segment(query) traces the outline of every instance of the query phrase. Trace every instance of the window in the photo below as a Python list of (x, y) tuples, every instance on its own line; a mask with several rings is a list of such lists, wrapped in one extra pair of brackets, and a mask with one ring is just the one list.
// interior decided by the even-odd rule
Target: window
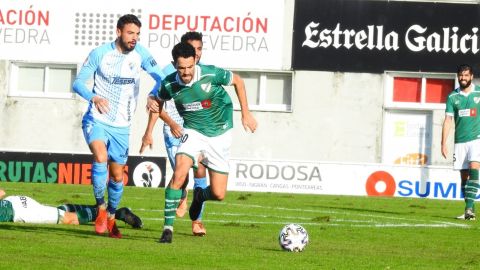
[(388, 108), (428, 109), (444, 109), (446, 98), (451, 91), (455, 88), (456, 74), (430, 74), (408, 73), (387, 73), (386, 76), (385, 101), (385, 106)]
[(442, 120), (435, 118), (435, 111), (440, 112), (437, 117), (444, 117), (445, 104), (447, 96), (456, 86), (456, 74), (394, 72), (387, 72), (385, 75), (385, 90), (382, 148), (382, 162), (389, 164), (420, 165), (421, 166), (435, 164), (433, 153), (437, 153), (432, 149), (433, 145), (432, 140), (439, 137), (441, 130), (435, 129), (433, 124)]
[(11, 69), (9, 96), (32, 97), (66, 98), (73, 98), (72, 83), (76, 76), (77, 64), (61, 64), (39, 63), (15, 62), (11, 62)]
[[(263, 111), (271, 111), (292, 112), (292, 72), (266, 72), (250, 71), (232, 70), (241, 76), (244, 81), (247, 93), (247, 97), (250, 110)], [(231, 97), (234, 104), (234, 109), (239, 110), (240, 108), (233, 85), (226, 88)]]

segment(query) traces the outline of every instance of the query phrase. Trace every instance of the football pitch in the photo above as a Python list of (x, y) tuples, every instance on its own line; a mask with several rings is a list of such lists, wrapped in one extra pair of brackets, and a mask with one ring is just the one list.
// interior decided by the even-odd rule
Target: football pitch
[[(123, 239), (112, 239), (94, 234), (93, 225), (42, 225), (11, 223), (0, 223), (0, 269), (252, 269), (480, 269), (479, 221), (462, 221), (453, 219), (462, 212), (464, 202), (425, 199), (305, 195), (289, 194), (241, 192), (229, 191), (224, 202), (207, 202), (204, 218), (207, 234), (204, 238), (191, 236), (191, 223), (188, 216), (176, 219), (173, 244), (158, 244), (163, 224), (164, 189), (125, 187), (121, 206), (128, 206), (143, 219), (144, 229), (133, 229), (122, 222), (117, 223), (123, 235)], [(0, 183), (0, 188), (6, 189), (7, 195), (28, 195), (41, 203), (54, 206), (66, 203), (89, 204), (93, 202), (91, 186), (12, 183)], [(289, 223), (298, 223), (307, 229), (310, 241), (304, 252), (298, 253), (282, 251), (278, 243), (278, 234), (282, 227)]]

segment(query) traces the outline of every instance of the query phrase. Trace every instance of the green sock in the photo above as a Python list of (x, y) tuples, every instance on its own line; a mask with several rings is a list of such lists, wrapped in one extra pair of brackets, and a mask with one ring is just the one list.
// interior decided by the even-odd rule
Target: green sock
[(473, 209), (475, 200), (479, 186), (479, 170), (477, 169), (470, 169), (469, 172), (469, 178), (466, 183), (465, 190), (465, 196), (466, 208), (470, 208)]
[(83, 208), (78, 210), (77, 209), (76, 213), (80, 224), (88, 224), (88, 223), (93, 221), (94, 220), (93, 216), (92, 209), (88, 208)]
[(169, 187), (168, 186), (165, 190), (165, 203), (164, 216), (165, 220), (164, 222), (164, 226), (168, 226), (172, 228), (173, 230), (173, 225), (175, 218), (176, 214), (176, 210), (179, 204), (180, 199), (182, 195), (182, 190), (180, 189), (173, 189)]

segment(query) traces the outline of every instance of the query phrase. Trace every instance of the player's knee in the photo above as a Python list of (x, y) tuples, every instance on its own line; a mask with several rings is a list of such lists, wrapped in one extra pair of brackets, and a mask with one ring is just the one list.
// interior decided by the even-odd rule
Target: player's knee
[(188, 174), (186, 175), (177, 174), (177, 175), (174, 174), (170, 183), (170, 187), (174, 189), (181, 189), (184, 183), (185, 183), (185, 179), (187, 178)]
[(225, 192), (212, 192), (212, 194), (215, 199), (215, 200), (219, 201), (223, 201), (224, 200), (226, 195)]
[(94, 162), (100, 163), (104, 163), (107, 162), (108, 158), (106, 153), (98, 153), (93, 155)]

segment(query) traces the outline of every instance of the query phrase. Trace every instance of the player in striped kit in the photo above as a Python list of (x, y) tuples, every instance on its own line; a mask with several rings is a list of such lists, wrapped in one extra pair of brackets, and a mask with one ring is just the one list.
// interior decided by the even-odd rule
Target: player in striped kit
[[(113, 42), (105, 44), (92, 50), (73, 84), (73, 90), (89, 102), (89, 106), (83, 118), (82, 127), (86, 141), (93, 155), (92, 176), (92, 182), (98, 213), (95, 225), (96, 234), (102, 234), (108, 230), (110, 237), (121, 238), (121, 234), (115, 223), (115, 212), (123, 193), (123, 172), (128, 156), (130, 126), (138, 98), (140, 73), (142, 69), (149, 73), (156, 82), (154, 89), (158, 88), (164, 76), (156, 62), (147, 49), (137, 43), (140, 35), (141, 22), (136, 16), (128, 14), (119, 18), (117, 25), (117, 39)], [(93, 89), (88, 89), (85, 82), (93, 76), (94, 80)], [(104, 200), (105, 188), (108, 192), (108, 206)], [(107, 182), (108, 168), (110, 177)]]

